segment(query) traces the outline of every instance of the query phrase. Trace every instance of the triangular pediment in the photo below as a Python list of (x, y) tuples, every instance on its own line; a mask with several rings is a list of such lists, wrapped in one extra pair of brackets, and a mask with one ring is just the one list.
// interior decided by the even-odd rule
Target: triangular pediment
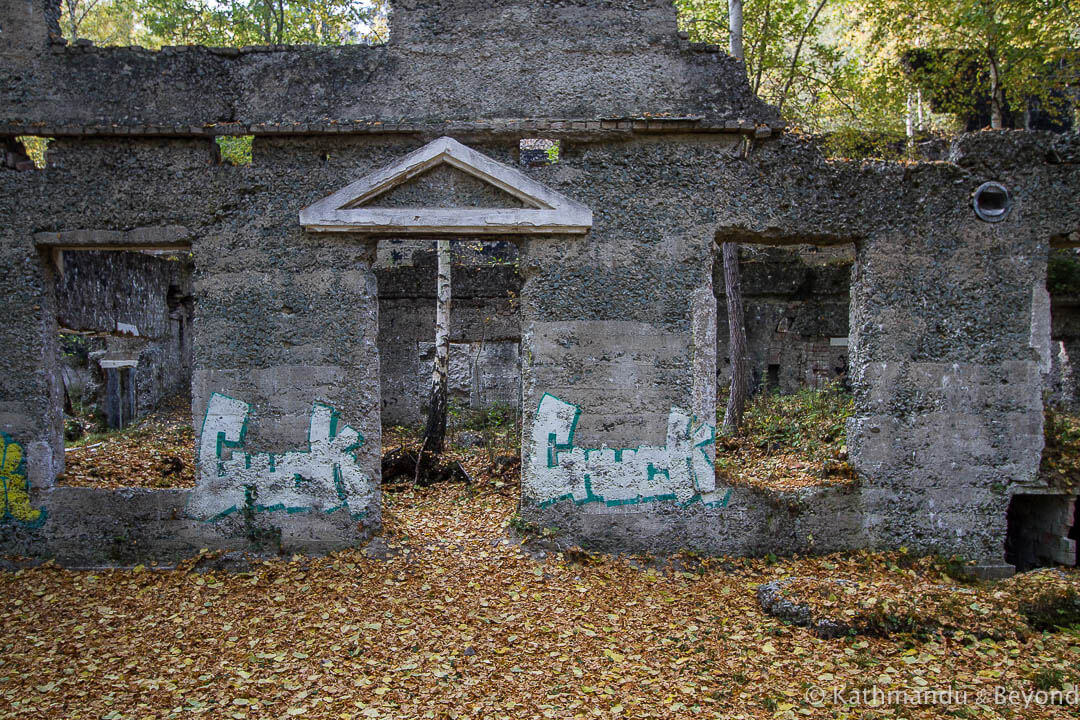
[(345, 208), (449, 208), (453, 207), (476, 208), (528, 208), (536, 206), (485, 181), (445, 163), (440, 163), (418, 175), (375, 196)]
[[(324, 232), (342, 231), (353, 232), (487, 234), (543, 233), (585, 233), (592, 227), (592, 212), (586, 207), (534, 180), (516, 169), (494, 160), (448, 137), (441, 137), (387, 167), (368, 175), (300, 211), (300, 224), (309, 231)], [(471, 201), (462, 203), (451, 198), (452, 192), (431, 192), (439, 182), (455, 182), (467, 188)], [(469, 177), (467, 183), (453, 180), (460, 173)]]

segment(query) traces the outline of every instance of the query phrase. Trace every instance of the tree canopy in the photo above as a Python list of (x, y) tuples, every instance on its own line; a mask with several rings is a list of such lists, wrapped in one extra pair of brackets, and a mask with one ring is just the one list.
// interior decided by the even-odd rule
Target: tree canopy
[[(743, 6), (747, 74), (752, 87), (763, 99), (778, 106), (787, 120), (809, 131), (870, 136), (885, 144), (927, 131), (959, 129), (958, 119), (979, 116), (981, 103), (987, 106), (988, 123), (994, 126), (1024, 125), (1024, 111), (1034, 103), (1044, 115), (1061, 116), (1075, 104), (1080, 67), (1075, 50), (1080, 37), (1074, 0), (749, 0)], [(694, 40), (727, 45), (728, 5), (727, 0), (678, 0), (681, 23)]]
[(103, 45), (139, 45), (152, 48), (186, 44), (229, 47), (277, 44), (304, 44), (335, 45), (355, 43), (381, 43), (387, 40), (387, 0), (62, 0), (61, 29), (67, 39), (87, 38)]

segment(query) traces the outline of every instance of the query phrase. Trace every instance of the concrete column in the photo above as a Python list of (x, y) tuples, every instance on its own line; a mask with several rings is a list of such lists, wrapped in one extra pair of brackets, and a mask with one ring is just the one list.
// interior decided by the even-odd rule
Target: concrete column
[[(375, 254), (375, 241), (343, 234), (310, 238), (296, 231), (290, 252), (255, 255), (244, 272), (218, 271), (213, 251), (220, 239), (209, 238), (196, 244), (195, 362), (193, 404), (199, 463), (198, 483), (186, 512), (226, 537), (267, 536), (296, 551), (320, 551), (354, 544), (379, 528), (381, 438), (377, 292), (372, 266)], [(316, 246), (323, 261), (313, 266), (304, 257)]]
[(29, 241), (12, 232), (0, 245), (3, 249), (0, 258), (4, 270), (0, 275), (0, 358), (0, 433), (4, 494), (0, 498), (0, 529), (4, 534), (42, 525), (47, 516), (41, 491), (50, 489), (63, 468), (62, 407), (58, 362), (57, 331), (48, 269)]
[(851, 375), (856, 397), (856, 411), (848, 426), (848, 441), (854, 465), (864, 479), (862, 494), (868, 539), (875, 544), (960, 554), (987, 564), (1002, 563), (1010, 489), (1035, 482), (1043, 445), (1042, 358), (1032, 334), (1032, 316), (1045, 290), (1047, 243), (1011, 219), (994, 225), (977, 220), (960, 195), (953, 217), (928, 218), (924, 224), (886, 230), (859, 244), (851, 298)]
[(711, 239), (672, 241), (647, 253), (631, 244), (600, 250), (592, 237), (529, 238), (523, 257), (522, 319), (523, 453), (522, 515), (545, 525), (555, 525), (590, 547), (645, 548), (681, 542), (672, 513), (695, 513), (725, 502), (726, 490), (716, 488), (713, 461), (715, 414), (715, 342), (716, 304), (711, 285)]

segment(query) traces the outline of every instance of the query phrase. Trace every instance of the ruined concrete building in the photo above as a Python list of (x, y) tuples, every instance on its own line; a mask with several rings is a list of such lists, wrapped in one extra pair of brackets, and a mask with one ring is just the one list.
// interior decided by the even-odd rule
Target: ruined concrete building
[[(517, 262), (516, 296), (491, 336), (519, 370), (523, 431), (521, 516), (560, 529), (564, 541), (604, 550), (697, 551), (735, 554), (895, 547), (963, 554), (992, 572), (1027, 557), (1075, 563), (1075, 542), (1068, 538), (1077, 490), (1040, 481), (1044, 376), (1051, 368), (1047, 258), (1051, 247), (1080, 245), (1080, 139), (1013, 132), (961, 136), (944, 162), (909, 164), (826, 162), (813, 142), (786, 132), (776, 110), (751, 95), (742, 65), (714, 46), (692, 44), (679, 34), (669, 0), (402, 0), (393, 6), (391, 42), (378, 47), (98, 48), (60, 43), (57, 0), (3, 0), (0, 10), (0, 127), (5, 149), (0, 210), (2, 334), (3, 551), (79, 564), (173, 558), (206, 547), (246, 549), (254, 533), (273, 533), (287, 551), (316, 552), (358, 544), (379, 532), (382, 413), (414, 413), (398, 362), (421, 341), (401, 320), (409, 299), (395, 281), (409, 271), (378, 260), (419, 237), (511, 246)], [(199, 471), (194, 490), (100, 490), (57, 486), (63, 467), (57, 278), (77, 250), (189, 251), (194, 264), (191, 369)], [(713, 468), (718, 365), (717, 242), (852, 248), (849, 322), (810, 331), (826, 375), (843, 348), (856, 403), (847, 438), (858, 484), (778, 493), (725, 486)], [(236, 167), (215, 162), (216, 135), (254, 135), (253, 163)], [(18, 136), (51, 137), (45, 169), (29, 169)], [(782, 385), (787, 347), (779, 345), (759, 364)], [(523, 139), (558, 141), (558, 163), (546, 163)]]

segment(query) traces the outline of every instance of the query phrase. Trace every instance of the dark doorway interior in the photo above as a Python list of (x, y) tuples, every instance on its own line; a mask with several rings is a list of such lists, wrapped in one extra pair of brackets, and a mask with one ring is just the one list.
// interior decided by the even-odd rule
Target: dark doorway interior
[(1022, 572), (1035, 568), (1076, 564), (1076, 544), (1071, 542), (1075, 513), (1073, 497), (1064, 495), (1027, 495), (1019, 494), (1013, 496), (1008, 509), (1008, 529), (1005, 547), (1006, 560)]

